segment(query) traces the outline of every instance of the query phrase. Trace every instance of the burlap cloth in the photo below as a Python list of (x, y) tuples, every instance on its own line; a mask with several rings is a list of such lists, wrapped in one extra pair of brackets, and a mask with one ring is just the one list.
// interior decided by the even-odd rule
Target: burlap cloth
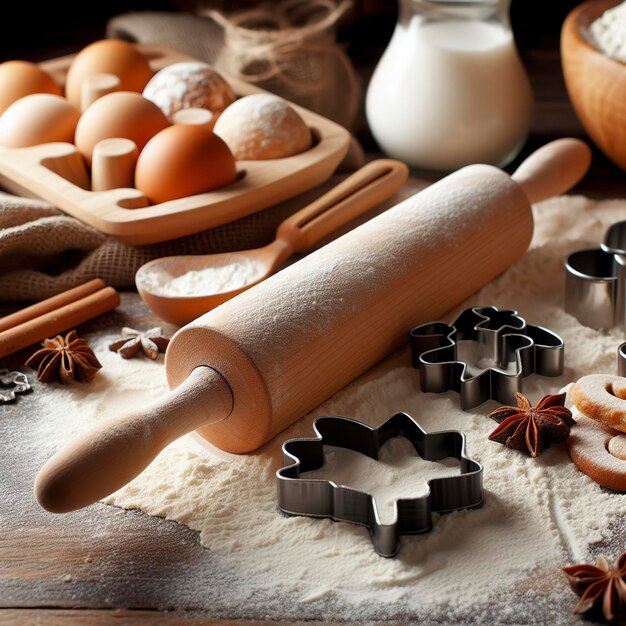
[[(216, 253), (265, 245), (274, 237), (276, 228), (281, 221), (338, 182), (341, 177), (335, 176), (325, 184), (298, 197), (242, 219), (205, 232), (171, 241), (146, 246), (134, 247), (117, 242), (89, 226), (63, 213), (46, 202), (0, 193), (0, 301), (7, 302), (40, 300), (97, 277), (118, 288), (134, 287), (134, 274), (142, 264), (152, 259), (168, 255)], [(222, 29), (209, 19), (181, 13), (140, 13), (122, 15), (110, 21), (107, 35), (142, 42), (159, 42), (211, 63), (223, 47)], [(339, 169), (346, 172), (358, 168), (363, 162), (363, 154), (357, 142), (353, 141), (349, 153)]]
[(343, 175), (334, 175), (330, 180), (318, 187), (290, 200), (242, 219), (204, 232), (170, 241), (144, 246), (131, 246), (120, 243), (76, 219), (64, 214), (47, 202), (14, 196), (0, 192), (0, 301), (23, 301), (40, 300), (97, 277), (117, 288), (133, 287), (135, 273), (142, 264), (159, 257), (171, 255), (217, 253), (266, 245), (274, 238), (277, 224), (339, 182)]

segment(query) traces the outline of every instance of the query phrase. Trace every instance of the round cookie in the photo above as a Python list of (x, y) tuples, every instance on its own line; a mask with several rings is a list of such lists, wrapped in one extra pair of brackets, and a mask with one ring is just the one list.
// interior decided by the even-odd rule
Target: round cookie
[(576, 415), (577, 424), (567, 441), (568, 450), (570, 457), (580, 470), (600, 485), (616, 491), (626, 491), (626, 460), (620, 457), (626, 456), (626, 438), (623, 434), (608, 427), (584, 415)]
[(143, 90), (143, 96), (156, 104), (170, 120), (174, 122), (173, 115), (180, 110), (190, 108), (201, 108), (209, 110), (214, 114), (218, 115), (237, 99), (232, 89), (219, 73), (207, 64), (199, 62), (183, 62), (167, 66), (154, 75)]
[(586, 416), (602, 423), (609, 427), (619, 431), (626, 432), (626, 378), (609, 375), (587, 375), (578, 380), (571, 391), (571, 397), (578, 410)]
[(227, 144), (237, 160), (262, 160), (282, 158), (301, 153), (311, 146), (311, 132), (297, 112), (283, 99), (275, 95), (263, 93), (250, 95), (237, 100), (224, 111), (217, 120), (214, 130)]

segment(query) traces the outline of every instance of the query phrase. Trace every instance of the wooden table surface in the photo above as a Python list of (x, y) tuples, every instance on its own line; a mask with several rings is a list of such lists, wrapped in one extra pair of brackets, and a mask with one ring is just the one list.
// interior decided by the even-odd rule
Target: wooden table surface
[[(158, 610), (159, 622), (165, 624), (241, 624), (246, 622), (209, 619), (212, 606), (194, 604), (187, 592), (191, 586), (210, 586), (214, 575), (210, 552), (200, 546), (196, 533), (181, 525), (148, 516), (136, 511), (125, 511), (102, 505), (95, 505), (85, 510), (63, 516), (54, 516), (40, 509), (31, 496), (33, 478), (42, 460), (36, 453), (27, 453), (18, 446), (8, 446), (0, 456), (0, 624), (103, 624), (118, 623), (149, 624), (154, 622)], [(584, 137), (583, 132), (568, 102), (560, 75), (556, 39), (551, 46), (525, 52), (524, 56), (535, 90), (537, 103), (533, 130), (524, 154), (550, 139), (568, 135)], [(592, 170), (576, 191), (597, 197), (625, 196), (626, 176), (596, 152)], [(128, 295), (119, 310), (92, 326), (98, 328), (105, 324), (140, 326), (150, 321), (147, 311), (137, 298)], [(27, 419), (16, 423), (11, 405), (0, 406), (0, 442), (28, 437)], [(417, 188), (433, 179), (414, 172), (411, 183)], [(19, 366), (20, 354), (3, 365)], [(29, 396), (20, 399), (20, 403), (29, 403)]]

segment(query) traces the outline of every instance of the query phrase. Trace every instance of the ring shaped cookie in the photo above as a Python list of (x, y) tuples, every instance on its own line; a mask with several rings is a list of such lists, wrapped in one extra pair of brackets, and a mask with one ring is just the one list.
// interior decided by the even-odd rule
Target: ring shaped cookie
[(604, 424), (609, 427), (626, 433), (626, 378), (609, 375), (589, 375), (581, 378), (573, 387), (571, 393), (572, 400), (579, 411), (585, 415)]
[(600, 485), (616, 491), (626, 491), (626, 435), (612, 429), (584, 415), (575, 415), (577, 425), (572, 429), (571, 434), (567, 441), (568, 452), (572, 460), (582, 472), (586, 474)]

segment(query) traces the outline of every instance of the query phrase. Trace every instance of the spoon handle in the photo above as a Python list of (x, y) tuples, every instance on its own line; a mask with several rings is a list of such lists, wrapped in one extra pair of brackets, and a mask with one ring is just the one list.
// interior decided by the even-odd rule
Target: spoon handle
[(325, 194), (281, 223), (277, 232), (277, 239), (288, 240), (294, 252), (303, 252), (343, 225), (386, 200), (402, 187), (408, 178), (408, 167), (402, 162), (389, 159), (381, 159), (370, 162)]

